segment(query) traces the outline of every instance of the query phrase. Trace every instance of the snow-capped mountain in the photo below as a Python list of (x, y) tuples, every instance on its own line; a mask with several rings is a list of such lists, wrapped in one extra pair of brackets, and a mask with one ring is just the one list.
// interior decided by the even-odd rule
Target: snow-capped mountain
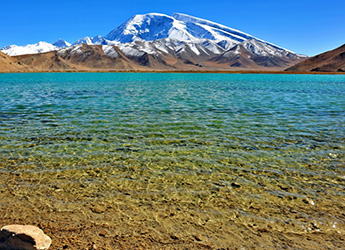
[[(133, 60), (142, 64), (156, 59), (156, 64), (150, 64), (150, 68), (161, 63), (167, 67), (179, 67), (185, 64), (201, 67), (210, 67), (217, 68), (221, 64), (222, 69), (229, 67), (253, 68), (257, 66), (262, 67), (273, 67), (280, 68), (289, 66), (305, 57), (235, 29), (203, 19), (198, 18), (183, 14), (176, 13), (171, 16), (157, 13), (151, 13), (142, 15), (135, 15), (105, 36), (85, 37), (76, 41), (72, 45), (61, 39), (52, 44), (41, 42), (37, 44), (24, 46), (5, 46), (1, 51), (9, 55), (33, 54), (59, 50), (55, 55), (67, 58), (75, 58), (72, 54), (83, 55), (83, 60), (92, 57), (92, 53), (111, 58), (113, 60), (120, 57), (124, 60)], [(83, 44), (93, 46), (101, 46), (102, 50), (79, 46)], [(172, 66), (171, 62), (175, 62)]]
[(107, 44), (107, 43), (104, 38), (103, 38), (99, 35), (94, 37), (89, 37), (87, 36), (80, 39), (79, 39), (72, 44), (73, 45), (75, 45), (83, 43), (89, 45), (94, 45)]
[(168, 38), (180, 41), (197, 43), (201, 43), (206, 40), (210, 40), (215, 42), (226, 50), (236, 45), (249, 39), (257, 40), (263, 43), (271, 46), (277, 49), (284, 49), (277, 46), (240, 31), (209, 21), (183, 14), (176, 13), (171, 16), (155, 13), (149, 13), (151, 14), (140, 15), (136, 15), (109, 33), (104, 37), (106, 40), (119, 42), (120, 43), (126, 43), (140, 40), (151, 41)]
[(35, 44), (29, 44), (24, 46), (20, 46), (14, 45), (6, 46), (0, 50), (2, 51), (2, 52), (8, 55), (13, 56), (27, 54), (35, 54), (47, 52), (57, 50), (60, 48), (49, 43), (42, 41)]
[(44, 41), (40, 41), (40, 42), (34, 44), (30, 44), (23, 46), (12, 45), (3, 47), (1, 50), (4, 53), (8, 55), (13, 56), (28, 54), (35, 54), (48, 52), (58, 50), (62, 48), (71, 46), (71, 44), (62, 39), (58, 40), (52, 44)]
[(60, 38), (61, 39), (59, 39), (55, 42), (52, 44), (54, 46), (59, 48), (59, 49), (71, 46), (72, 45), (68, 42)]

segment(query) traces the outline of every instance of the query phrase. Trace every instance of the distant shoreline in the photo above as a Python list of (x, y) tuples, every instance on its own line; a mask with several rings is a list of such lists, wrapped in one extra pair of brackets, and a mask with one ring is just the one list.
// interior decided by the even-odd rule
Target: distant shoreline
[(13, 73), (189, 73), (196, 74), (194, 73), (228, 74), (287, 74), (291, 75), (295, 74), (312, 75), (345, 75), (345, 72), (300, 72), (280, 71), (254, 71), (256, 70), (241, 71), (211, 70), (201, 71), (185, 70), (187, 71), (179, 70), (174, 71), (164, 70), (149, 70), (145, 71), (141, 70), (75, 70), (77, 71), (69, 70), (64, 71), (22, 71), (4, 72), (0, 72), (0, 74)]

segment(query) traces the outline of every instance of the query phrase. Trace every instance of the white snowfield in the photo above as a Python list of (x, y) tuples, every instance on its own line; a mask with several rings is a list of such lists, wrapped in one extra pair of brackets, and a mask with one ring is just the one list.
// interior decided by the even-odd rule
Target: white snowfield
[(21, 55), (26, 54), (35, 54), (47, 52), (57, 50), (60, 48), (49, 43), (42, 41), (41, 42), (34, 44), (29, 44), (25, 46), (20, 46), (14, 45), (6, 46), (0, 50), (2, 51), (2, 52), (11, 56)]
[[(94, 45), (101, 45), (105, 55), (114, 58), (118, 57), (118, 52), (110, 45), (115, 45), (127, 56), (133, 56), (140, 57), (145, 53), (153, 55), (168, 53), (172, 50), (178, 54), (187, 51), (196, 55), (220, 54), (230, 50), (230, 49), (239, 44), (252, 53), (259, 56), (283, 56), (296, 55), (295, 53), (267, 42), (235, 29), (203, 19), (198, 18), (183, 14), (176, 13), (171, 16), (157, 13), (148, 13), (150, 14), (136, 15), (110, 32), (105, 36), (86, 37), (82, 38), (71, 44), (61, 39), (52, 44), (45, 42), (41, 42), (24, 46), (19, 46), (13, 45), (2, 48), (1, 51), (11, 56), (17, 55), (43, 53), (81, 44)], [(75, 53), (82, 53), (79, 47), (71, 51)]]
[(119, 56), (117, 52), (113, 46), (109, 45), (103, 45), (102, 48), (103, 51), (105, 55), (106, 55), (111, 58), (117, 58)]

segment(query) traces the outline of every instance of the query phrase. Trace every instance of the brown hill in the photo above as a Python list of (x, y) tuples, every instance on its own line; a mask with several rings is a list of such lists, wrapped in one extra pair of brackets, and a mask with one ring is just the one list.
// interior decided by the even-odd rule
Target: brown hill
[(109, 56), (104, 53), (101, 45), (92, 45), (80, 44), (80, 45), (56, 51), (38, 54), (32, 54), (17, 56), (14, 57), (23, 64), (35, 71), (93, 71), (140, 70), (146, 71), (151, 68), (162, 69), (169, 69), (156, 62), (154, 57), (145, 53), (139, 57), (130, 58), (126, 56), (115, 46), (111, 46), (115, 52), (117, 56)]
[(285, 70), (287, 71), (300, 72), (345, 72), (345, 44), (340, 47), (334, 50), (323, 53), (305, 60)]
[(5, 54), (0, 51), (0, 71), (1, 73), (6, 72), (11, 72), (26, 71), (27, 69), (22, 63), (17, 61), (16, 59)]

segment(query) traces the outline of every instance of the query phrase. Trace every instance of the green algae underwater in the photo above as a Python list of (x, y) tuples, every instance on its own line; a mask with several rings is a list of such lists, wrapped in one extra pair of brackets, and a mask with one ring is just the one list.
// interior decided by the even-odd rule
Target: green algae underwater
[(197, 74), (157, 73), (37, 73), (31, 74), (0, 74), (0, 227), (9, 224), (33, 224), (41, 227), (53, 240), (52, 249), (312, 249), (345, 249), (345, 75)]

